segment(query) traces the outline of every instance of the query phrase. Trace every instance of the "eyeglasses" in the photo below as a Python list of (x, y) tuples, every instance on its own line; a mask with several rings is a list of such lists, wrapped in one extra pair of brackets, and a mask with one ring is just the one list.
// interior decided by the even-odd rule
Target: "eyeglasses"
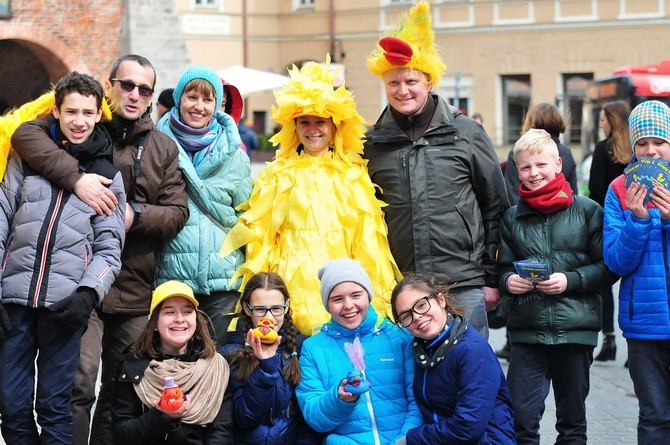
[(278, 316), (284, 314), (286, 310), (286, 305), (278, 305), (269, 307), (257, 306), (252, 306), (248, 303), (246, 303), (247, 307), (251, 312), (253, 316), (258, 317), (263, 317), (269, 312), (274, 316)]
[(396, 322), (403, 327), (407, 327), (412, 324), (414, 312), (418, 315), (422, 315), (426, 313), (431, 309), (431, 305), (429, 300), (435, 296), (431, 295), (428, 295), (415, 302), (415, 303), (410, 309), (399, 314), (396, 318)]
[(137, 85), (131, 81), (118, 79), (117, 78), (113, 78), (109, 80), (112, 82), (118, 82), (122, 90), (126, 92), (132, 92), (136, 88), (138, 88), (139, 95), (143, 97), (151, 97), (154, 91), (151, 87)]

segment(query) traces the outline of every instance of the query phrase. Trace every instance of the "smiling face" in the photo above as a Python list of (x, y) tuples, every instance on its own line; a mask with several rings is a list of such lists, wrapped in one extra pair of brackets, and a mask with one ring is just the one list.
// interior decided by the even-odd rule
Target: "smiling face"
[(215, 105), (216, 101), (214, 95), (203, 91), (197, 88), (190, 88), (188, 83), (180, 99), (179, 110), (180, 117), (183, 123), (193, 128), (202, 128), (208, 125), (215, 111)]
[[(113, 81), (107, 80), (105, 83), (105, 88), (106, 96), (112, 101), (114, 114), (118, 115), (128, 120), (137, 120), (146, 112), (152, 100), (151, 96), (147, 97), (140, 95), (138, 87), (129, 92), (123, 90), (119, 81)], [(146, 87), (152, 89), (154, 84), (155, 78), (153, 70), (150, 66), (143, 66), (132, 60), (125, 60), (119, 66), (114, 78), (130, 82), (136, 85)]]
[(334, 287), (331, 292), (328, 299), (328, 312), (330, 312), (333, 321), (346, 328), (351, 329), (357, 328), (364, 320), (368, 313), (370, 304), (369, 297), (365, 288), (358, 284), (353, 282), (343, 282)]
[(426, 74), (416, 70), (405, 68), (398, 68), (384, 73), (384, 81), (388, 103), (398, 112), (406, 116), (410, 116), (419, 112), (423, 109), (427, 102), (431, 88), (431, 84)]
[(529, 190), (536, 190), (546, 185), (555, 179), (557, 174), (561, 172), (562, 162), (560, 158), (555, 158), (546, 151), (538, 151), (526, 150), (521, 151), (516, 154), (517, 171), (522, 184)]
[[(272, 307), (276, 307), (286, 305), (286, 310), (288, 310), (289, 305), (289, 301), (284, 299), (282, 292), (276, 289), (270, 289), (256, 288), (250, 295), (248, 304), (255, 308), (263, 308), (268, 309)], [(251, 318), (253, 326), (257, 326), (262, 317), (268, 317), (274, 319), (275, 323), (273, 329), (278, 332), (283, 325), (285, 312), (280, 315), (274, 315), (269, 311), (265, 311), (265, 314), (261, 316), (255, 316), (246, 304), (242, 304), (243, 308), (246, 314)]]
[(446, 304), (446, 300), (443, 294), (439, 294), (435, 297), (429, 295), (427, 300), (423, 300), (418, 306), (417, 311), (422, 312), (425, 308), (426, 301), (430, 304), (430, 308), (423, 314), (418, 314), (412, 310), (419, 301), (427, 297), (425, 290), (408, 286), (403, 289), (396, 297), (394, 305), (397, 314), (401, 316), (408, 311), (411, 311), (412, 321), (406, 328), (413, 336), (423, 339), (428, 340), (435, 338), (443, 330), (447, 323)]
[(182, 297), (171, 297), (162, 303), (159, 314), (157, 324), (157, 329), (161, 339), (161, 348), (162, 352), (172, 355), (180, 355), (186, 352), (187, 344), (195, 332), (197, 316), (196, 309), (190, 301)]
[(54, 106), (52, 112), (54, 117), (59, 120), (59, 127), (67, 139), (74, 144), (80, 144), (86, 141), (93, 131), (96, 123), (100, 121), (102, 113), (101, 109), (97, 105), (96, 97), (92, 95), (85, 96), (77, 92), (72, 92), (64, 96), (60, 107)]
[(318, 116), (305, 115), (296, 118), (296, 131), (301, 144), (302, 144), (306, 153), (313, 156), (320, 156), (326, 153), (329, 148), (331, 140), (334, 136), (335, 132), (335, 126), (331, 118), (318, 117)]

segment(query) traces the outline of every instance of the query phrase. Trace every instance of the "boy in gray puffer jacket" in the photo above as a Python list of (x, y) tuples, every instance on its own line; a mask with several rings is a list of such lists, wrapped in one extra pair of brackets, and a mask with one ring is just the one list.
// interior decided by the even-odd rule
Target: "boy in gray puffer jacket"
[[(124, 220), (126, 198), (120, 173), (111, 163), (112, 141), (106, 130), (98, 123), (102, 116), (103, 87), (91, 76), (74, 72), (61, 79), (56, 86), (53, 113), (56, 122), (47, 129), (51, 139), (79, 161), (79, 170), (104, 176), (113, 181), (109, 187), (120, 203), (111, 215), (99, 215), (74, 195), (66, 192), (32, 170), (13, 152), (9, 158), (0, 193), (0, 253), (3, 259), (2, 269), (0, 317), (6, 315), (0, 334), (6, 338), (0, 344), (0, 407), (2, 435), (6, 441), (14, 443), (72, 443), (72, 414), (70, 408), (70, 396), (78, 364), (81, 338), (93, 308), (108, 291), (121, 267), (121, 250), (125, 239)], [(33, 405), (36, 410), (41, 433), (34, 422)], [(35, 400), (35, 364), (37, 359), (37, 388)]]

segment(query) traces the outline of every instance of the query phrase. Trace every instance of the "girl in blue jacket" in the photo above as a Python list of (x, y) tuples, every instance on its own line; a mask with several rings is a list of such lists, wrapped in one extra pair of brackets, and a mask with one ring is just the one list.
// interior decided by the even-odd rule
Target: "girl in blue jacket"
[[(318, 274), (321, 284), (321, 298), (332, 318), (330, 322), (323, 325), (321, 332), (307, 339), (300, 358), (302, 378), (296, 392), (299, 404), (307, 423), (317, 431), (327, 433), (325, 445), (396, 444), (412, 428), (421, 424), (421, 415), (416, 405), (412, 391), (413, 365), (410, 336), (389, 320), (378, 316), (371, 304), (373, 291), (370, 279), (360, 262), (347, 258), (330, 261), (320, 268)], [(368, 385), (368, 390), (359, 394), (349, 387), (348, 376), (356, 368), (359, 378)]]
[[(295, 398), (295, 387), (300, 381), (300, 368), (298, 357), (303, 338), (293, 324), (287, 287), (280, 276), (272, 272), (263, 272), (253, 276), (246, 285), (240, 301), (243, 310), (238, 319), (238, 330), (220, 351), (231, 362), (232, 374), (230, 385), (234, 399), (234, 427), (235, 443), (239, 445), (278, 444), (311, 445), (320, 443), (321, 438), (305, 424)], [(269, 326), (274, 322), (274, 326), (270, 335), (255, 336), (255, 328), (263, 318), (270, 318)], [(265, 344), (276, 339), (272, 344)]]
[(393, 291), (391, 302), (394, 316), (398, 324), (415, 336), (414, 343), (415, 366), (413, 388), (415, 399), (423, 415), (424, 424), (409, 430), (406, 436), (406, 445), (420, 444), (431, 445), (462, 443), (475, 444), (516, 444), (513, 414), (510, 395), (504, 373), (495, 354), (487, 342), (463, 317), (462, 312), (447, 293), (447, 287), (434, 278), (417, 274), (411, 274), (404, 278)]

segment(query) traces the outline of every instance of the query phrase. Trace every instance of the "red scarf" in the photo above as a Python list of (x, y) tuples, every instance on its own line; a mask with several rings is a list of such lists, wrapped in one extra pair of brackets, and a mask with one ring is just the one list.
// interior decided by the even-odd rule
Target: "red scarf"
[(541, 213), (553, 213), (566, 208), (572, 203), (573, 193), (569, 184), (562, 173), (558, 173), (555, 179), (548, 183), (544, 186), (536, 190), (529, 190), (522, 184), (519, 185), (519, 197), (525, 201), (532, 208)]

